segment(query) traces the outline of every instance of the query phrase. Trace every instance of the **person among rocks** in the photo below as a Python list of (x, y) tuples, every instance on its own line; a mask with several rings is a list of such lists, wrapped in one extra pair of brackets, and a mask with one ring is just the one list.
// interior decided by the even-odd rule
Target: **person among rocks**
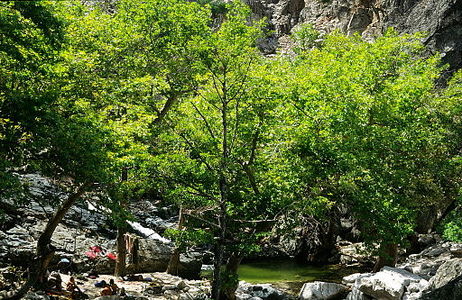
[(66, 285), (66, 290), (71, 292), (78, 291), (76, 292), (81, 292), (80, 288), (77, 285), (75, 281), (74, 277), (70, 277), (68, 283)]
[(109, 284), (110, 287), (112, 291), (112, 295), (117, 295), (119, 291), (119, 287), (115, 284), (114, 279), (110, 279)]
[(60, 274), (57, 272), (52, 272), (49, 279), (48, 280), (48, 287), (50, 290), (61, 291), (62, 289), (62, 280)]
[(66, 285), (66, 290), (69, 292), (71, 292), (71, 298), (73, 299), (86, 298), (82, 296), (86, 295), (82, 292), (82, 291), (77, 285), (75, 281), (74, 277), (70, 277), (69, 280), (69, 281)]
[(100, 296), (109, 296), (113, 295), (112, 292), (112, 290), (109, 284), (106, 284), (102, 291), (101, 290)]
[(123, 287), (120, 289), (119, 296), (127, 296), (127, 294), (124, 287)]

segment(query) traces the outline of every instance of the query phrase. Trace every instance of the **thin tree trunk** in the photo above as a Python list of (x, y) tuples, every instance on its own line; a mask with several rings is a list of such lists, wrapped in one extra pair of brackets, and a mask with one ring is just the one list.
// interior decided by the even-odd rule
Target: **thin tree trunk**
[(214, 270), (213, 274), (212, 291), (212, 299), (217, 300), (221, 299), (220, 298), (220, 294), (222, 283), (221, 276), (221, 272), (222, 262), (224, 254), (224, 246), (220, 239), (217, 243), (214, 253)]
[(379, 256), (373, 269), (373, 272), (377, 272), (381, 270), (384, 266), (389, 266), (393, 267), (396, 265), (397, 259), (398, 249), (398, 245), (394, 243), (390, 243), (388, 244), (382, 244), (380, 247), (380, 251)]
[(239, 284), (237, 271), (242, 260), (242, 256), (236, 253), (232, 253), (228, 260), (226, 267), (226, 285), (221, 291), (220, 300), (235, 300), (236, 298), (235, 292), (237, 289)]
[(44, 230), (37, 241), (36, 252), (36, 256), (30, 270), (28, 279), (24, 285), (15, 292), (8, 295), (1, 299), (21, 299), (24, 294), (33, 286), (44, 286), (46, 283), (46, 273), (48, 266), (54, 255), (55, 251), (51, 244), (51, 238), (55, 230), (68, 211), (83, 194), (85, 193), (86, 189), (92, 185), (91, 183), (83, 183), (77, 190), (77, 191), (69, 196), (56, 211), (52, 218), (48, 222)]
[(127, 233), (126, 226), (120, 224), (117, 228), (117, 252), (116, 263), (115, 267), (114, 276), (118, 277), (125, 276), (126, 274), (126, 245), (125, 234)]
[[(117, 252), (116, 263), (114, 272), (114, 276), (118, 277), (126, 275), (126, 265), (127, 247), (125, 237), (126, 232), (127, 234), (127, 225), (125, 220), (121, 220), (122, 224), (117, 225)], [(128, 180), (128, 169), (123, 167), (121, 181), (124, 182)], [(120, 202), (121, 209), (125, 209), (126, 203), (126, 199), (122, 199)]]
[[(175, 247), (169, 262), (168, 267), (166, 272), (169, 274), (174, 275), (178, 275), (178, 271), (180, 262), (180, 256), (181, 252), (179, 247)], [(182, 230), (184, 226), (184, 222), (183, 209), (180, 205), (179, 215), (178, 226), (178, 230)]]
[[(220, 300), (220, 291), (222, 287), (222, 282), (221, 269), (224, 253), (225, 240), (227, 227), (227, 213), (228, 191), (228, 184), (226, 176), (226, 173), (228, 165), (229, 152), (228, 139), (228, 118), (227, 113), (228, 105), (226, 81), (226, 76), (224, 76), (222, 89), (223, 93), (222, 99), (222, 107), (221, 111), (222, 115), (222, 124), (223, 128), (222, 133), (222, 155), (219, 185), (220, 192), (219, 211), (218, 219), (219, 235), (215, 249), (214, 258), (214, 269), (212, 287), (212, 299), (216, 300)], [(226, 69), (223, 74), (226, 75)]]

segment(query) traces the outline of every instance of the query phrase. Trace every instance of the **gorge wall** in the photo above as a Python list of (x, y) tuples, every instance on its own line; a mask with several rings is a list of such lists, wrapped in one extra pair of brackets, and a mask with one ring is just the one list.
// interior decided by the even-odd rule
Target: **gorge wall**
[(289, 33), (297, 25), (303, 23), (311, 23), (320, 31), (326, 33), (338, 29), (347, 34), (358, 33), (367, 39), (383, 32), (389, 27), (393, 27), (402, 33), (426, 32), (428, 36), (423, 40), (431, 53), (442, 52), (444, 62), (450, 64), (452, 71), (462, 67), (462, 0), (245, 0), (251, 7), (254, 14), (258, 17), (266, 17), (269, 23), (269, 29), (274, 32), (272, 47), (267, 47), (267, 51), (275, 51), (278, 45), (277, 41)]

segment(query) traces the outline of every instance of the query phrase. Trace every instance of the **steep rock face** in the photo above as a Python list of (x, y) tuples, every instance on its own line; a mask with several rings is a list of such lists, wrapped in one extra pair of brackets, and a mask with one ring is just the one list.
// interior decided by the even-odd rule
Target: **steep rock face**
[(347, 34), (358, 33), (367, 38), (383, 32), (387, 27), (394, 27), (400, 32), (406, 33), (425, 32), (429, 35), (423, 40), (431, 52), (439, 51), (443, 53), (445, 62), (450, 64), (452, 69), (461, 68), (462, 58), (462, 0), (245, 0), (251, 6), (255, 15), (259, 17), (266, 17), (270, 23), (270, 28), (274, 30), (275, 37), (280, 37), (289, 33), (299, 23), (310, 23), (323, 33), (338, 29)]

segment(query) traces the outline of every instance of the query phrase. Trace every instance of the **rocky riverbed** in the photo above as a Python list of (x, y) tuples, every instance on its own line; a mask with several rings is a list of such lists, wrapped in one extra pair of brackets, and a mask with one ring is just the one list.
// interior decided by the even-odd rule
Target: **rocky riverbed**
[(342, 284), (321, 282), (307, 283), (303, 286), (299, 296), (300, 299), (336, 299), (359, 300), (387, 299), (394, 300), (414, 300), (418, 299), (451, 300), (462, 299), (462, 244), (446, 242), (439, 242), (429, 247), (418, 254), (411, 255), (402, 263), (395, 268), (385, 267), (378, 273), (358, 273), (343, 277)]
[[(109, 275), (101, 275), (96, 279), (89, 279), (83, 275), (92, 269), (100, 274), (111, 274), (114, 268), (114, 261), (105, 255), (90, 259), (85, 253), (93, 246), (100, 245), (108, 254), (115, 251), (115, 228), (104, 209), (98, 206), (102, 196), (94, 193), (70, 210), (63, 223), (58, 226), (51, 241), (56, 250), (55, 260), (51, 262), (51, 269), (58, 269), (58, 262), (64, 258), (72, 261), (79, 285), (91, 299), (98, 298), (101, 289), (94, 287), (95, 281), (115, 279), (119, 287), (124, 287), (131, 297), (125, 299), (206, 299), (210, 291), (210, 283), (206, 280), (199, 280), (201, 268), (211, 262), (210, 253), (205, 249), (188, 249), (187, 253), (182, 255), (178, 276), (164, 274), (173, 249), (173, 243), (161, 235), (165, 229), (174, 227), (176, 223), (176, 210), (171, 207), (158, 207), (151, 201), (138, 202), (133, 210), (136, 220), (131, 222), (130, 234), (139, 239), (138, 263), (129, 265), (129, 272), (152, 278), (151, 282), (127, 282)], [(440, 241), (436, 235), (420, 237), (427, 242), (427, 247), (420, 253), (411, 255), (401, 261), (396, 268), (387, 267), (376, 273), (358, 273), (344, 277), (336, 282), (311, 282), (304, 284), (299, 293), (268, 284), (252, 284), (241, 281), (236, 294), (238, 300), (309, 299), (337, 299), (360, 300), (383, 299), (401, 300), (430, 299), (440, 300), (462, 299), (462, 244)], [(24, 195), (24, 204), (17, 209), (6, 214), (0, 226), (0, 291), (17, 288), (25, 277), (27, 267), (34, 256), (36, 243), (39, 235), (53, 211), (52, 204), (67, 195), (46, 177), (31, 173), (21, 178), (28, 183), (28, 193)], [(367, 263), (370, 259), (357, 249), (361, 249), (361, 244), (342, 241), (336, 245), (339, 261), (346, 265), (355, 265)], [(32, 291), (24, 299), (52, 299), (48, 296)], [(67, 281), (68, 275), (62, 274), (63, 282)], [(119, 299), (117, 295), (102, 299)], [(272, 254), (284, 251), (276, 250)], [(13, 201), (6, 199), (4, 203)]]

